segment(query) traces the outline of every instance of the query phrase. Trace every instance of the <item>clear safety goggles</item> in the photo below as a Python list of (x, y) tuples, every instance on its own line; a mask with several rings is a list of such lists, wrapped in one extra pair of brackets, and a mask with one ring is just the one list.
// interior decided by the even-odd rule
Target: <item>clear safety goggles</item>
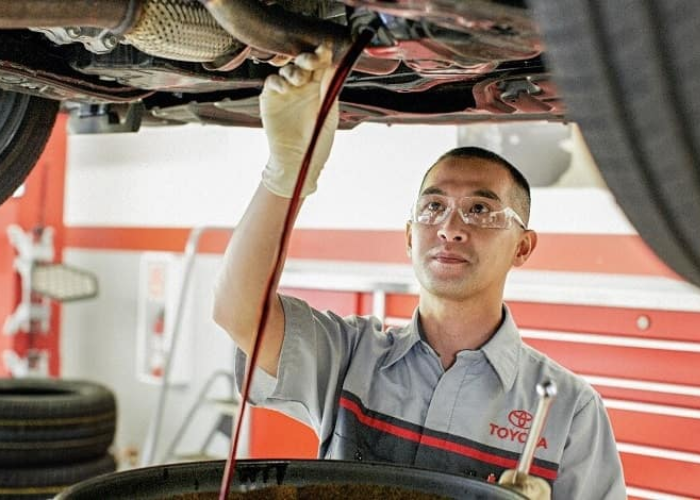
[(526, 227), (519, 215), (511, 208), (493, 199), (482, 197), (469, 197), (455, 198), (438, 194), (427, 194), (419, 197), (412, 208), (411, 215), (411, 221), (415, 223), (430, 225), (442, 224), (450, 215), (454, 209), (458, 207), (458, 212), (465, 224), (473, 225), (481, 228), (492, 229), (508, 229), (512, 226), (513, 221), (526, 230)]

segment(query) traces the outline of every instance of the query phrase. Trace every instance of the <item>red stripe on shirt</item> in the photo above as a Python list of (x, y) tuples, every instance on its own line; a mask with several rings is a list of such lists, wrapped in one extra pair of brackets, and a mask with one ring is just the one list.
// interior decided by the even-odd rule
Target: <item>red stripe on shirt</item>
[[(365, 414), (360, 406), (356, 402), (344, 397), (340, 397), (340, 406), (345, 408), (354, 414), (357, 419), (363, 424), (383, 432), (424, 445), (452, 452), (505, 468), (516, 468), (517, 460), (503, 457), (444, 439), (429, 436), (405, 429)], [(532, 464), (530, 473), (553, 481), (557, 476), (557, 472)]]

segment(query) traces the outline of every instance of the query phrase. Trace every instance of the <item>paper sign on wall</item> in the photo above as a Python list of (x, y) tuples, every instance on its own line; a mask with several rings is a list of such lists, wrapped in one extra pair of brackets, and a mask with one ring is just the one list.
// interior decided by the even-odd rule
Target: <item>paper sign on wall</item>
[[(162, 383), (173, 343), (173, 337), (176, 327), (178, 302), (181, 294), (182, 272), (182, 261), (175, 254), (160, 252), (145, 252), (142, 257), (140, 265), (137, 328), (137, 376), (139, 380), (151, 383)], [(192, 328), (188, 327), (188, 314), (182, 314), (175, 353), (171, 363), (169, 378), (170, 383), (174, 385), (185, 385), (192, 377), (192, 363), (191, 350)]]

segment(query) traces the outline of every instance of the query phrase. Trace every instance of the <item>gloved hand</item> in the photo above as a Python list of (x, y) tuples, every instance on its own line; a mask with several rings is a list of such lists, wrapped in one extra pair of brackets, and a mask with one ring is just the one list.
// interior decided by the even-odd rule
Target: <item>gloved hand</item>
[[(319, 109), (333, 73), (332, 62), (332, 51), (329, 47), (322, 45), (313, 53), (302, 53), (295, 58), (294, 63), (281, 68), (278, 74), (269, 76), (266, 80), (260, 99), (260, 106), (263, 125), (267, 136), (270, 154), (268, 162), (263, 172), (262, 182), (269, 191), (282, 197), (291, 198), (304, 155), (310, 142)], [(318, 141), (301, 195), (305, 197), (316, 190), (318, 176), (329, 156), (335, 131), (338, 123), (338, 103), (336, 99), (325, 122)]]
[(525, 474), (518, 474), (515, 469), (510, 469), (503, 472), (499, 480), (499, 485), (503, 486), (516, 491), (527, 497), (529, 500), (551, 500), (551, 489), (548, 483), (544, 480), (540, 478)]

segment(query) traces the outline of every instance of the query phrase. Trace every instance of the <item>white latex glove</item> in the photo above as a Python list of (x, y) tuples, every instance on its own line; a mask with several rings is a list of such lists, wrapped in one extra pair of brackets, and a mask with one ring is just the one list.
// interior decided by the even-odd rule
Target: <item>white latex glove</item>
[[(311, 138), (320, 106), (333, 73), (331, 48), (321, 45), (314, 53), (302, 53), (295, 58), (294, 63), (281, 68), (278, 74), (269, 76), (266, 80), (260, 99), (261, 117), (268, 141), (270, 156), (262, 176), (262, 182), (267, 189), (278, 196), (291, 198), (302, 161)], [(317, 143), (301, 196), (307, 196), (316, 190), (318, 177), (329, 156), (335, 131), (338, 123), (338, 103), (336, 99), (325, 122)]]
[(515, 469), (510, 469), (503, 472), (499, 480), (499, 485), (503, 486), (518, 492), (531, 500), (551, 500), (551, 489), (548, 483), (543, 479), (534, 476), (523, 474), (517, 474)]

